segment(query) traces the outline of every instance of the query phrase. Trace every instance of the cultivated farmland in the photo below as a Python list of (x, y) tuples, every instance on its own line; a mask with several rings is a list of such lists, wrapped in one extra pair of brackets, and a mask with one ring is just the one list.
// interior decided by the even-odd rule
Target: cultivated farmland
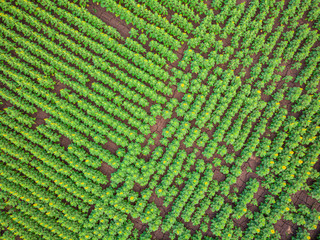
[(0, 0), (0, 239), (52, 240), (179, 239), (265, 240), (270, 239), (320, 239), (320, 40), (320, 0), (205, 0)]

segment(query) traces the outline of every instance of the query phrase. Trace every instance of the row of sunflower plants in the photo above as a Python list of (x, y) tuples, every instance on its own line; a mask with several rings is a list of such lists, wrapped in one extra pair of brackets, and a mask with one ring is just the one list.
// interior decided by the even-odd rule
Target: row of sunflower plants
[(155, 13), (154, 13), (146, 8), (146, 6), (142, 4), (142, 5), (138, 4), (133, 0), (124, 0), (120, 2), (130, 11), (137, 16), (147, 20), (152, 24), (160, 28), (165, 30), (172, 36), (176, 37), (179, 41), (183, 43), (186, 40), (187, 36), (186, 34), (182, 33), (180, 29), (176, 26), (171, 23), (165, 18), (162, 17)]
[(63, 0), (57, 0), (53, 1), (59, 6), (62, 6), (72, 12), (72, 14), (83, 19), (88, 23), (89, 23), (101, 31), (105, 32), (109, 35), (116, 39), (121, 40), (123, 40), (123, 38), (119, 32), (114, 27), (107, 25), (99, 18), (95, 17), (87, 11), (84, 7), (80, 7), (76, 4), (72, 2)]
[(172, 211), (169, 212), (164, 218), (161, 228), (164, 232), (169, 231), (172, 227), (177, 218), (180, 214), (185, 205), (192, 194), (199, 181), (200, 177), (200, 174), (196, 172), (192, 172), (189, 177), (183, 189), (180, 193), (178, 197), (175, 201), (172, 207)]
[[(25, 76), (21, 77), (30, 84), (26, 85), (29, 89), (34, 91), (51, 101), (52, 101), (53, 99), (56, 104), (56, 106), (62, 109), (66, 109), (72, 114), (76, 116), (78, 116), (78, 118), (82, 119), (82, 121), (93, 124), (97, 121), (93, 118), (89, 119), (87, 117), (84, 121), (83, 117), (78, 110), (74, 109), (73, 105), (68, 104), (64, 101), (58, 100), (55, 94), (49, 93), (46, 92), (41, 86), (35, 87), (37, 85), (32, 85), (32, 81), (26, 77)], [(85, 133), (89, 134), (99, 142), (104, 142), (105, 140), (96, 134), (91, 131), (87, 129)], [(13, 74), (10, 70), (6, 69), (4, 69), (4, 74), (5, 72), (8, 76), (12, 76), (14, 79), (18, 80), (17, 76)], [(56, 113), (52, 115), (62, 115), (62, 113)], [(26, 74), (32, 73), (34, 71), (27, 71)], [(63, 118), (65, 119), (69, 117), (66, 114)], [(21, 78), (20, 80), (19, 78), (18, 83), (20, 82), (21, 84)], [(49, 105), (53, 105), (52, 103), (48, 103)], [(74, 121), (78, 121), (80, 120), (74, 119)], [(25, 69), (21, 68), (23, 69), (21, 70), (27, 70)]]
[[(19, 171), (35, 181), (38, 184), (42, 186), (50, 186), (47, 184), (51, 183), (50, 176), (52, 176), (52, 173), (50, 173), (50, 168), (44, 167), (42, 162), (36, 161), (32, 161), (30, 157), (26, 151), (20, 148), (13, 143), (8, 140), (5, 140), (5, 138), (1, 138), (1, 142), (3, 147), (0, 149), (5, 153), (1, 161), (5, 162), (9, 165), (19, 170)], [(72, 192), (74, 189), (72, 185), (71, 187), (72, 191), (71, 192), (69, 187), (67, 192), (64, 188), (68, 186), (60, 186), (57, 183), (54, 188), (50, 189), (51, 192), (56, 194), (57, 199), (64, 199), (68, 201), (72, 207), (78, 207), (79, 211), (86, 214), (90, 207), (88, 202), (84, 202), (79, 198)], [(26, 163), (28, 163), (36, 169), (32, 170), (31, 171), (30, 167), (26, 167)], [(13, 157), (20, 160), (20, 162), (12, 160), (12, 156)], [(4, 157), (6, 153), (10, 158)], [(66, 215), (71, 217), (73, 215)], [(47, 172), (48, 176), (45, 175)]]
[(112, 128), (116, 129), (119, 133), (123, 134), (131, 140), (132, 140), (136, 139), (139, 143), (140, 142), (144, 140), (140, 138), (139, 139), (137, 131), (126, 126), (124, 123), (117, 121), (111, 116), (107, 114), (103, 114), (98, 108), (89, 104), (89, 102), (84, 99), (82, 99), (74, 93), (70, 93), (67, 89), (63, 89), (59, 91), (61, 95), (67, 99), (72, 103), (76, 104), (80, 107), (79, 108), (84, 110), (92, 116), (100, 120), (104, 123), (111, 126)]
[[(113, 51), (117, 50), (119, 54), (125, 58), (132, 59), (134, 64), (140, 63), (149, 68), (150, 62), (144, 58), (139, 54), (134, 53), (115, 40), (109, 37), (105, 34), (101, 34), (98, 30), (88, 25), (88, 29), (82, 29), (83, 33), (95, 36), (94, 39), (98, 38), (101, 43), (92, 40), (82, 34), (64, 23), (60, 22), (59, 24), (54, 24), (55, 27), (62, 32), (68, 33), (80, 44), (84, 45), (85, 47), (90, 46), (91, 49), (97, 53), (122, 66), (131, 74), (151, 84), (154, 84), (156, 80), (150, 76), (146, 78), (145, 74), (138, 68), (131, 66), (132, 64), (123, 59), (119, 58)], [(27, 22), (39, 29), (39, 28), (46, 32), (51, 39), (57, 38), (78, 54), (85, 56), (89, 59), (99, 59), (94, 62), (105, 71), (107, 64), (106, 63), (102, 64), (98, 57), (96, 57), (82, 47), (81, 46), (75, 47), (76, 44), (64, 36), (58, 33), (52, 28), (48, 27), (40, 22), (30, 15), (24, 13), (22, 16), (25, 17)], [(52, 22), (56, 23), (57, 19), (52, 16), (45, 11), (38, 8), (33, 4), (29, 2), (25, 2), (25, 4), (21, 3), (22, 8), (23, 6), (26, 10), (33, 9), (37, 17), (47, 22)], [(117, 76), (119, 75), (118, 71), (113, 67), (108, 67), (109, 71)], [(11, 12), (15, 11), (14, 15), (18, 14), (13, 5), (6, 9)], [(166, 76), (165, 72), (161, 72), (163, 77)], [(161, 92), (167, 88), (160, 88)], [(121, 80), (122, 80), (124, 74), (122, 71)], [(106, 50), (105, 47), (107, 47), (110, 51)], [(145, 61), (146, 60), (148, 64), (146, 66)], [(152, 71), (154, 74), (154, 66)], [(133, 83), (132, 80), (128, 82)], [(160, 72), (160, 69), (156, 70)], [(135, 86), (137, 87), (137, 82)], [(141, 86), (141, 82), (139, 86)]]
[(162, 6), (160, 2), (159, 4), (159, 1), (155, 0), (156, 1), (146, 0), (138, 0), (138, 2), (143, 3), (148, 7), (154, 12), (164, 16), (168, 14), (168, 12), (165, 6)]
[[(300, 190), (303, 185), (311, 174), (315, 176), (317, 175), (312, 169), (312, 167), (315, 163), (313, 155), (318, 153), (318, 142), (312, 145), (312, 149), (306, 153), (306, 148), (299, 144), (304, 138), (304, 133), (306, 133), (306, 125), (300, 125), (300, 129), (296, 127), (291, 130), (289, 135), (287, 134), (281, 134), (284, 135), (282, 142), (287, 141), (285, 142), (291, 144), (289, 145), (287, 144), (282, 147), (275, 146), (279, 153), (274, 153), (265, 160), (263, 166), (259, 170), (259, 174), (265, 174), (269, 172), (268, 166), (270, 167), (274, 165), (275, 167), (269, 170), (279, 175), (279, 180), (280, 181), (276, 182), (271, 178), (271, 174), (267, 179), (265, 184), (267, 188), (270, 188), (272, 192), (277, 193), (289, 183), (287, 192), (294, 193)], [(272, 159), (277, 157), (277, 161), (275, 164), (275, 160)], [(314, 129), (314, 124), (309, 127)], [(305, 156), (303, 161), (301, 158)], [(288, 139), (284, 138), (288, 137)]]
[(32, 114), (38, 111), (37, 110), (32, 104), (31, 104), (23, 98), (22, 98), (6, 88), (2, 88), (1, 90), (0, 88), (0, 96), (5, 100), (12, 103), (14, 105), (18, 107), (27, 113), (31, 113)]
[[(54, 203), (47, 203), (52, 201), (52, 199), (45, 204), (44, 204), (33, 196), (33, 195), (37, 194), (39, 198), (39, 189), (36, 188), (34, 183), (28, 179), (23, 179), (22, 176), (18, 175), (13, 171), (5, 167), (1, 163), (0, 168), (1, 173), (6, 172), (2, 175), (7, 178), (5, 179), (10, 182), (7, 186), (11, 187), (15, 186), (17, 190), (20, 190), (21, 195), (15, 197), (22, 199), (22, 201), (17, 201), (18, 204), (14, 207), (22, 211), (21, 212), (32, 216), (39, 224), (44, 226), (44, 228), (49, 228), (49, 225), (54, 231), (51, 232), (57, 233), (61, 236), (70, 238), (73, 234), (77, 234), (82, 226), (82, 225), (75, 222), (70, 223), (70, 229), (62, 224), (55, 219), (63, 220), (65, 218), (63, 213), (57, 211), (50, 206)], [(30, 191), (23, 191), (21, 185), (29, 190)], [(11, 188), (7, 189), (7, 191)]]
[[(94, 39), (98, 38), (98, 39), (105, 44), (111, 45), (112, 50), (117, 50), (117, 48), (120, 55), (121, 55), (125, 54), (120, 50), (119, 49), (119, 45), (122, 50), (124, 46), (113, 39), (109, 37), (105, 34), (101, 34), (101, 32), (95, 28), (80, 19), (76, 17), (72, 14), (68, 12), (51, 5), (49, 1), (45, 0), (41, 0), (41, 4), (46, 6), (46, 5), (50, 6), (51, 10), (56, 12), (56, 13), (62, 17), (66, 18), (69, 22), (74, 22), (75, 26), (80, 27), (80, 30), (84, 31), (82, 32), (88, 34)], [(140, 55), (137, 62), (132, 61), (137, 65), (151, 74), (155, 74), (158, 78), (163, 78), (167, 77), (166, 72), (162, 70), (157, 66), (150, 67), (152, 66), (144, 64), (146, 60), (149, 63), (151, 63), (146, 59), (144, 58)], [(91, 47), (95, 50), (100, 49), (95, 45), (94, 41), (90, 41), (91, 45), (93, 44), (95, 46)], [(85, 38), (82, 34), (82, 36), (81, 40), (84, 41), (88, 39), (86, 38)], [(163, 74), (156, 74), (160, 71)], [(88, 43), (84, 44), (88, 46)], [(143, 61), (140, 60), (142, 57)], [(154, 68), (156, 68), (156, 72)], [(124, 57), (127, 58), (127, 56)], [(130, 54), (133, 55), (135, 54)]]
[[(62, 76), (63, 77), (59, 77), (59, 78), (61, 81), (64, 80), (63, 82), (70, 85), (71, 83), (73, 87), (77, 86), (78, 88), (75, 89), (79, 89), (79, 88), (83, 91), (80, 92), (86, 96), (88, 96), (92, 99), (96, 100), (99, 96), (100, 99), (102, 97), (93, 93), (89, 94), (90, 92), (88, 94), (88, 90), (86, 90), (86, 87), (82, 87), (71, 81), (68, 81), (67, 79), (60, 74), (60, 76)], [(7, 62), (8, 60), (13, 60), (13, 61), (8, 61), (13, 64), (18, 61), (15, 61), (12, 59), (14, 58), (7, 58)], [(28, 72), (28, 68), (21, 68), (24, 69)], [(138, 127), (141, 125), (134, 125)], [(22, 55), (20, 56), (22, 56), (26, 55), (24, 54)], [(129, 120), (131, 118), (130, 116)], [(31, 72), (30, 70), (29, 72)], [(109, 107), (108, 109), (110, 109)], [(21, 64), (20, 65), (21, 67)]]
[[(100, 158), (107, 159), (112, 161), (113, 165), (117, 166), (117, 161), (114, 161), (115, 158), (108, 155), (108, 158), (101, 153), (108, 153), (108, 151), (104, 149), (96, 143), (89, 141), (79, 133), (75, 134), (74, 131), (72, 134), (69, 127), (70, 125), (74, 127), (80, 131), (88, 134), (92, 134), (93, 137), (98, 136), (86, 127), (78, 120), (72, 117), (68, 114), (66, 114), (59, 110), (49, 101), (53, 95), (47, 92), (42, 90), (31, 84), (30, 85), (26, 84), (30, 81), (24, 81), (28, 78), (18, 78), (18, 75), (14, 74), (8, 70), (5, 73), (9, 76), (14, 78), (18, 82), (16, 83), (0, 77), (1, 82), (5, 83), (8, 86), (14, 91), (18, 93), (18, 94), (45, 111), (49, 112), (50, 115), (56, 116), (65, 122), (65, 131), (70, 132), (69, 137), (77, 141), (80, 146), (84, 145), (89, 146), (89, 151), (94, 155)], [(22, 82), (24, 87), (28, 87), (32, 88), (31, 92), (24, 88), (23, 90), (18, 86), (22, 84)], [(34, 94), (36, 93), (45, 97), (44, 99)], [(62, 126), (57, 124), (56, 124), (56, 126)], [(45, 100), (47, 97), (48, 100)], [(26, 79), (23, 81), (21, 80)], [(35, 91), (35, 93), (32, 92)]]
[(306, 61), (306, 65), (305, 68), (300, 71), (295, 81), (300, 83), (300, 85), (308, 83), (308, 80), (317, 69), (317, 64), (320, 60), (319, 48), (315, 48), (310, 55), (305, 61)]
[(13, 106), (13, 107), (6, 108), (4, 109), (7, 115), (8, 115), (12, 118), (16, 120), (20, 123), (26, 125), (30, 128), (35, 122), (35, 118), (33, 118), (26, 114), (24, 114), (17, 108)]
[[(196, 208), (196, 206), (201, 200), (205, 198), (205, 194), (207, 191), (209, 187), (212, 180), (213, 175), (212, 168), (211, 164), (207, 164), (202, 172), (204, 172), (204, 176), (200, 178), (199, 182), (190, 198), (187, 202), (184, 208), (185, 208), (182, 212), (181, 216), (184, 220), (184, 221), (188, 222), (191, 220), (191, 216), (194, 212)], [(197, 222), (191, 221), (195, 223)], [(197, 225), (199, 225), (198, 224), (194, 224)], [(197, 165), (198, 161), (196, 164)]]
[(49, 140), (55, 143), (59, 142), (60, 140), (61, 135), (58, 134), (54, 131), (53, 131), (50, 129), (45, 125), (42, 124), (36, 127), (37, 131), (44, 135), (46, 138), (51, 139)]
[(171, 16), (171, 21), (175, 24), (180, 28), (182, 29), (189, 34), (191, 33), (194, 28), (192, 23), (188, 22), (188, 20), (180, 14), (174, 13), (172, 17)]
[(259, 183), (256, 179), (252, 178), (250, 178), (246, 184), (246, 186), (244, 190), (240, 195), (236, 203), (235, 211), (234, 212), (233, 217), (237, 219), (240, 219), (247, 211), (247, 204), (253, 201), (254, 197), (254, 195), (257, 191), (259, 187)]
[[(230, 108), (228, 108), (227, 112), (222, 120), (223, 124), (219, 125), (215, 132), (213, 136), (213, 140), (210, 140), (209, 143), (205, 149), (204, 153), (207, 158), (212, 156), (216, 151), (217, 150), (218, 142), (221, 141), (229, 128), (231, 124), (231, 120), (234, 115), (234, 113), (238, 111), (242, 104), (242, 101), (234, 101)], [(240, 133), (241, 124), (240, 126), (239, 124), (237, 128), (234, 127), (238, 125), (233, 125), (233, 126), (226, 136), (226, 140), (230, 143), (231, 143), (233, 138), (235, 143), (237, 143), (236, 139), (239, 134), (235, 135), (235, 130)], [(254, 119), (253, 117), (250, 121), (245, 124), (249, 127), (246, 128), (249, 130), (251, 129), (251, 125), (258, 116), (254, 115)], [(252, 97), (252, 99), (248, 99), (247, 105), (248, 104), (252, 104), (249, 106), (254, 106), (250, 100), (253, 100), (253, 102), (256, 102), (257, 97)], [(250, 132), (246, 131), (247, 134), (242, 135), (240, 136), (243, 138), (241, 142), (243, 142), (247, 137), (247, 135)], [(243, 96), (244, 93), (239, 92), (239, 96)], [(217, 118), (216, 119), (220, 121), (220, 120), (221, 119)], [(237, 118), (242, 120), (241, 116), (240, 118)], [(236, 146), (238, 148), (241, 146), (239, 145), (238, 147)], [(239, 139), (239, 144), (240, 144), (240, 140)]]
[[(77, 207), (77, 200), (71, 201), (71, 206), (63, 204), (61, 196), (59, 194), (58, 198), (55, 196), (56, 192), (51, 189), (48, 191), (44, 189), (50, 186), (51, 182), (47, 177), (35, 169), (30, 170), (30, 167), (27, 167), (23, 161), (18, 162), (8, 154), (4, 153), (1, 158), (1, 162), (5, 163), (7, 167), (14, 169), (20, 172), (21, 175), (25, 175), (30, 180), (34, 181), (33, 188), (29, 189), (35, 193), (33, 195), (39, 196), (40, 200), (50, 205), (50, 209), (53, 208), (64, 213), (64, 217), (69, 219), (71, 221), (75, 221), (83, 224), (86, 220), (84, 215), (89, 208), (90, 207), (82, 202), (79, 205), (79, 211), (70, 206)], [(59, 186), (56, 186), (56, 190), (60, 188)], [(40, 207), (43, 204), (39, 204)], [(14, 148), (12, 145), (10, 147)]]
[(150, 36), (148, 37), (154, 38), (158, 41), (161, 42), (166, 46), (174, 50), (176, 50), (181, 47), (181, 45), (178, 40), (176, 40), (171, 36), (163, 29), (148, 23), (143, 19), (137, 16), (124, 7), (111, 0), (105, 1), (99, 0), (99, 1), (102, 7), (106, 7), (107, 10), (114, 13), (116, 16), (126, 21), (127, 24), (133, 23), (131, 24), (135, 25), (138, 29), (142, 29)]
[(159, 53), (161, 57), (167, 58), (169, 62), (173, 63), (174, 62), (178, 59), (177, 55), (173, 53), (170, 49), (165, 46), (164, 46), (156, 41), (152, 40), (149, 43), (149, 45), (150, 49), (155, 51)]
[[(0, 121), (5, 124), (11, 128), (14, 128), (16, 132), (21, 132), (22, 136), (24, 136), (33, 143), (37, 143), (41, 146), (46, 150), (47, 150), (48, 154), (52, 154), (55, 158), (59, 157), (70, 164), (74, 168), (76, 169), (82, 174), (88, 178), (87, 184), (90, 184), (91, 190), (98, 193), (100, 192), (99, 187), (93, 185), (93, 182), (100, 183), (105, 182), (105, 178), (103, 174), (98, 171), (93, 169), (90, 167), (86, 166), (86, 164), (79, 161), (77, 163), (74, 159), (74, 155), (66, 153), (63, 148), (56, 145), (44, 138), (34, 130), (26, 128), (20, 125), (17, 125), (13, 123), (10, 123), (10, 119), (3, 116), (3, 120)], [(38, 142), (35, 140), (38, 139)]]
[(177, 13), (180, 14), (189, 20), (195, 22), (195, 23), (199, 23), (200, 21), (201, 20), (199, 15), (197, 14), (191, 9), (189, 7), (187, 4), (184, 4), (179, 1), (175, 0), (174, 1), (164, 0), (160, 0), (160, 2), (163, 6), (164, 5), (171, 10), (172, 10)]
[[(112, 98), (112, 92), (105, 89), (100, 89), (104, 96), (99, 95), (83, 86), (83, 85), (77, 83), (67, 78), (61, 74), (56, 74), (58, 79), (65, 84), (69, 86), (74, 90), (80, 95), (86, 97), (91, 101), (97, 105), (97, 106), (102, 107), (109, 113), (111, 113), (116, 116), (123, 120), (123, 121), (128, 120), (128, 124), (140, 130), (144, 134), (148, 134), (150, 130), (149, 129), (149, 124), (143, 123), (139, 120), (131, 116), (119, 106), (119, 101), (117, 105), (105, 100), (105, 97), (110, 98)], [(77, 103), (81, 106), (85, 106), (87, 101), (81, 99)], [(73, 101), (72, 96), (76, 96), (70, 94), (68, 100), (72, 102)], [(152, 122), (151, 117), (147, 118)], [(94, 84), (92, 85), (99, 86), (98, 84)], [(115, 97), (114, 100), (120, 99)], [(117, 123), (116, 119), (112, 120)], [(88, 110), (88, 113), (92, 112)], [(95, 108), (92, 106), (93, 110)], [(96, 111), (95, 113), (99, 115)], [(111, 93), (111, 95), (108, 94)], [(106, 117), (103, 118), (106, 119)]]
[[(43, 172), (53, 181), (64, 188), (70, 193), (70, 192), (79, 197), (85, 202), (91, 203), (97, 198), (90, 192), (89, 188), (85, 189), (84, 188), (86, 182), (89, 182), (88, 179), (81, 174), (74, 172), (71, 167), (63, 165), (59, 159), (48, 153), (42, 148), (38, 147), (31, 143), (21, 136), (17, 139), (17, 134), (14, 136), (12, 132), (8, 131), (10, 130), (4, 126), (1, 126), (1, 130), (3, 131), (3, 136), (18, 147), (21, 147), (32, 154), (37, 158), (41, 160), (41, 164), (37, 166), (39, 170)], [(80, 190), (73, 192), (77, 188)], [(33, 162), (32, 162), (32, 164), (38, 164)]]
[(18, 235), (24, 238), (28, 238), (33, 239), (31, 238), (36, 238), (39, 236), (31, 232), (25, 231), (24, 227), (20, 224), (16, 222), (11, 219), (9, 214), (6, 213), (1, 211), (0, 216), (0, 223), (2, 227), (6, 229), (1, 237), (9, 239), (11, 238), (15, 238), (15, 235)]
[(215, 217), (216, 218), (211, 219), (211, 230), (213, 234), (217, 236), (221, 236), (222, 232), (222, 231), (226, 225), (229, 218), (232, 213), (234, 212), (230, 204), (226, 203), (224, 204), (223, 204), (220, 210)]
[[(49, 40), (46, 44), (43, 40), (43, 38), (41, 38), (39, 34), (34, 33), (30, 31), (29, 32), (32, 35), (30, 36), (35, 36), (36, 39), (39, 40), (41, 45), (45, 45), (47, 49), (55, 49), (55, 52), (62, 57), (65, 58), (75, 64), (81, 69), (82, 69), (82, 65), (83, 67), (85, 63), (80, 61), (80, 59), (75, 58), (71, 56), (72, 55), (66, 52), (61, 49), (60, 50), (56, 48), (55, 44), (50, 43)], [(122, 90), (126, 88), (124, 88), (113, 84), (114, 89), (116, 86), (117, 88), (116, 90), (120, 91), (124, 96), (131, 96), (135, 95), (135, 93), (127, 88), (125, 92)], [(89, 69), (93, 67), (88, 67), (90, 68), (86, 68), (86, 71), (92, 70), (91, 71), (96, 73), (91, 75), (97, 79), (101, 79), (104, 74), (101, 72), (95, 72), (94, 69)], [(28, 33), (28, 32), (25, 28), (25, 34)], [(100, 62), (102, 61), (94, 60), (95, 63), (97, 61)], [(22, 28), (20, 29), (24, 29), (24, 27), (19, 25)], [(130, 113), (134, 114), (134, 110)]]
[(57, 62), (57, 64), (58, 64), (58, 63)]
[(176, 159), (174, 159), (167, 172), (161, 180), (160, 184), (157, 186), (156, 191), (157, 195), (160, 197), (166, 196), (167, 190), (172, 183), (174, 178), (178, 175), (179, 175), (182, 167), (182, 165), (186, 157), (187, 157), (186, 152), (181, 150), (181, 151), (178, 152)]

